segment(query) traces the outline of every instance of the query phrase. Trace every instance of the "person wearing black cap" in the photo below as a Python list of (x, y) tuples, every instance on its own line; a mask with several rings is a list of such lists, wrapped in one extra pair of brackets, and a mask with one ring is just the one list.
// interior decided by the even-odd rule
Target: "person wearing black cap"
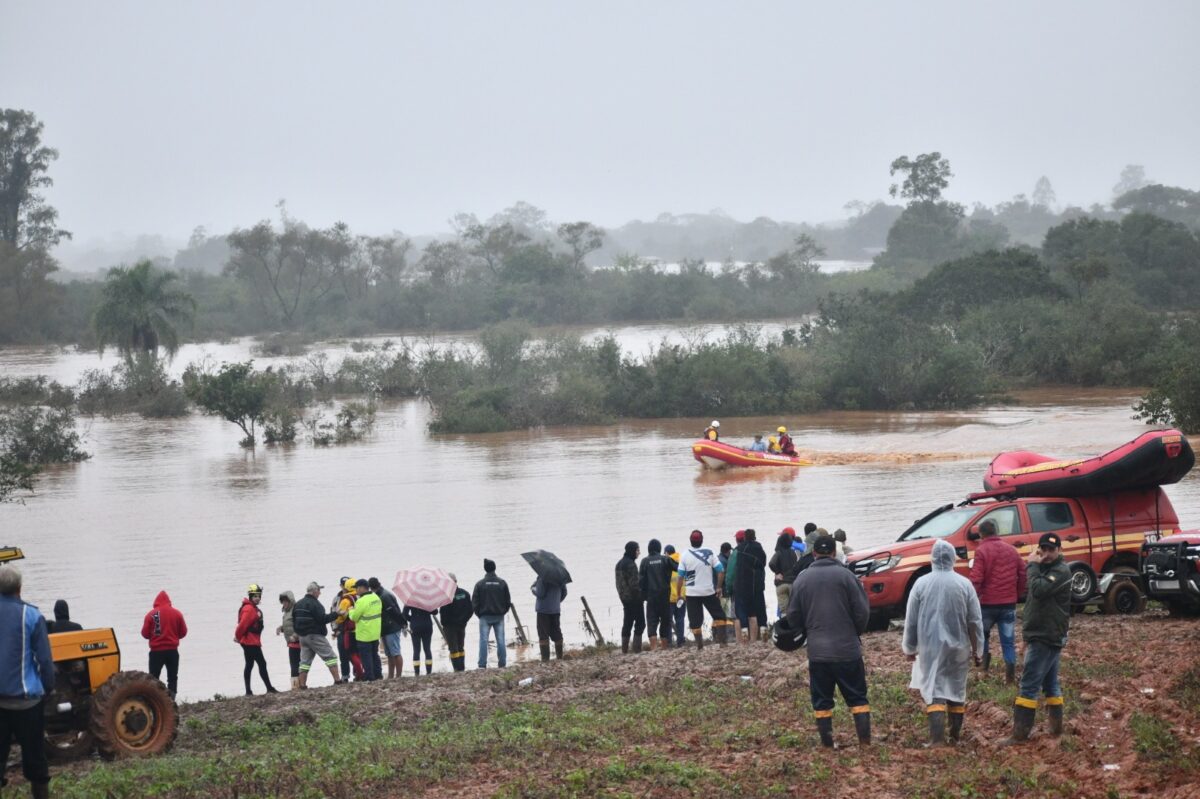
[(476, 583), (472, 596), (472, 604), (475, 615), (479, 618), (479, 645), (478, 668), (483, 669), (487, 667), (488, 647), (491, 631), (495, 630), (498, 666), (503, 669), (506, 665), (505, 628), (505, 617), (512, 605), (509, 589), (506, 582), (497, 576), (495, 563), (489, 559), (484, 559), (485, 577)]
[(305, 595), (298, 600), (293, 609), (293, 629), (300, 639), (301, 653), (297, 688), (306, 689), (309, 674), (313, 660), (318, 657), (322, 660), (328, 669), (335, 684), (345, 682), (339, 677), (338, 658), (327, 638), (327, 624), (339, 618), (336, 610), (327, 611), (319, 601), (320, 594), (323, 586), (313, 580), (307, 586)]
[(623, 608), (623, 619), (621, 631), (621, 647), (623, 653), (629, 653), (631, 632), (634, 636), (633, 650), (636, 654), (642, 651), (642, 638), (646, 624), (638, 570), (637, 557), (641, 553), (637, 541), (630, 541), (625, 544), (623, 556), (617, 562), (615, 568), (616, 589)]
[(793, 584), (787, 612), (789, 629), (806, 631), (811, 699), (821, 744), (826, 747), (833, 747), (832, 722), (835, 686), (839, 690), (851, 711), (860, 744), (869, 744), (871, 739), (871, 721), (860, 636), (866, 629), (869, 617), (869, 601), (860, 581), (836, 560), (836, 541), (827, 535), (816, 538), (813, 547), (813, 564), (799, 574)]
[(1015, 702), (1012, 737), (1005, 743), (1026, 741), (1035, 725), (1038, 691), (1044, 693), (1050, 733), (1055, 736), (1061, 735), (1063, 728), (1063, 696), (1058, 677), (1059, 660), (1067, 639), (1070, 617), (1071, 573), (1061, 553), (1061, 539), (1055, 533), (1045, 533), (1040, 537), (1037, 549), (1029, 556), (1027, 568), (1027, 595), (1023, 613), (1023, 637), (1026, 645), (1023, 669)]
[(455, 582), (456, 588), (452, 600), (439, 610), (443, 633), (448, 647), (451, 664), (454, 671), (461, 672), (465, 670), (465, 639), (466, 627), (473, 614), (471, 596), (460, 586), (455, 573), (449, 573), (450, 578)]

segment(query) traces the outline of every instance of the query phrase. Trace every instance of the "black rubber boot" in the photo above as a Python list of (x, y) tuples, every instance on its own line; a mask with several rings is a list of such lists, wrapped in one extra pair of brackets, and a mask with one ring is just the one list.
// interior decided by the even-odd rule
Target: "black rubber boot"
[(424, 660), (425, 667), (425, 671), (426, 675), (430, 675), (432, 672), (433, 664), (433, 660)]
[(550, 644), (548, 639), (539, 640), (539, 648), (541, 660), (547, 663), (550, 659)]
[(816, 718), (816, 724), (822, 746), (828, 748), (832, 748), (834, 744), (832, 729), (832, 717)]
[(965, 706), (950, 704), (949, 708), (948, 723), (948, 741), (953, 744), (957, 744), (961, 737), (961, 732), (965, 714)]
[(1005, 662), (1005, 682), (1010, 685), (1015, 683), (1015, 663), (1009, 663)]
[(635, 653), (641, 653), (643, 646), (642, 635), (638, 634), (634, 636), (632, 646), (632, 651)]
[(32, 799), (49, 799), (50, 795), (49, 788), (49, 782), (45, 783), (30, 783)]
[(456, 654), (451, 656), (450, 660), (454, 671), (460, 672), (465, 670), (465, 654)]
[(630, 640), (629, 636), (622, 636), (621, 643), (621, 650), (623, 654), (628, 654), (630, 645)]
[(414, 672), (414, 676), (419, 677), (421, 673), (421, 667), (419, 662), (415, 661), (414, 660), (414, 664), (413, 668)]
[(853, 718), (858, 739), (860, 746), (865, 746), (871, 744), (871, 714), (868, 710), (863, 712), (853, 713)]
[(1061, 704), (1051, 704), (1047, 703), (1046, 708), (1049, 731), (1051, 735), (1056, 737), (1061, 736), (1063, 732), (1064, 714), (1064, 706)]
[(555, 657), (559, 660), (563, 659), (564, 655), (564, 644), (563, 640), (559, 639), (554, 641)]
[(1002, 743), (1004, 745), (1010, 745), (1027, 741), (1032, 730), (1036, 716), (1036, 708), (1025, 707), (1020, 705), (1014, 705), (1012, 735)]
[(693, 630), (694, 635), (698, 650), (702, 649), (704, 644), (703, 632), (702, 628)]
[(991, 655), (989, 651), (982, 656), (982, 668), (985, 673), (989, 671), (991, 659)]
[(946, 719), (947, 713), (945, 709), (931, 711), (927, 712), (929, 731), (929, 746), (934, 747), (944, 746), (946, 742), (945, 734), (946, 730)]

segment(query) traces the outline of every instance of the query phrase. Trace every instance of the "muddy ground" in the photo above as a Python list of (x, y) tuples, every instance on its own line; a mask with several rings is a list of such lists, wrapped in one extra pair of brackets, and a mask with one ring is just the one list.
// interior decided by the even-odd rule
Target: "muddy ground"
[[(582, 725), (608, 708), (663, 701), (663, 719), (626, 729), (622, 718), (615, 723), (620, 742), (598, 750), (582, 732), (558, 723), (548, 738), (527, 730), (528, 746), (445, 751), (450, 767), (432, 758), (424, 775), (407, 772), (407, 755), (378, 744), (374, 757), (395, 767), (391, 776), (347, 788), (346, 796), (369, 787), (372, 796), (561, 796), (818, 795), (843, 797), (974, 796), (1151, 796), (1163, 799), (1200, 797), (1200, 622), (1151, 611), (1139, 617), (1076, 616), (1061, 668), (1067, 699), (1067, 733), (1059, 740), (1045, 734), (1043, 712), (1030, 742), (1012, 747), (1000, 746), (1010, 729), (1012, 690), (997, 673), (974, 675), (963, 741), (957, 748), (926, 749), (921, 700), (906, 688), (909, 665), (900, 653), (898, 632), (873, 633), (863, 637), (877, 742), (865, 751), (856, 745), (849, 716), (840, 709), (834, 721), (839, 748), (831, 753), (818, 748), (808, 703), (805, 658), (764, 644), (661, 651), (626, 656), (605, 652), (578, 653), (565, 661), (420, 678), (312, 689), (305, 692), (201, 702), (182, 706), (180, 732), (173, 754), (181, 763), (239, 756), (264, 744), (251, 736), (240, 742), (228, 731), (240, 728), (286, 732), (333, 716), (436, 730), (463, 724), (495, 725), (500, 739), (502, 719), (580, 715)], [(691, 697), (715, 697), (712, 724), (674, 720), (671, 708), (686, 707)], [(93, 785), (96, 770), (115, 768), (91, 760), (61, 770), (63, 787)], [(278, 783), (244, 783), (240, 789), (217, 786), (210, 795), (252, 796), (287, 790)], [(195, 795), (163, 784), (163, 795)], [(139, 785), (136, 773), (111, 785)], [(324, 788), (307, 795), (341, 795), (341, 790)], [(313, 673), (314, 684), (325, 685), (329, 675)]]

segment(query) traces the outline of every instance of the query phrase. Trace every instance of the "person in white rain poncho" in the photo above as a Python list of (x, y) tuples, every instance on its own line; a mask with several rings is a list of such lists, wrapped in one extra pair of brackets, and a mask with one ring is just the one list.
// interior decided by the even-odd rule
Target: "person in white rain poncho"
[(953, 546), (944, 540), (936, 540), (931, 555), (933, 571), (917, 580), (908, 599), (902, 647), (903, 651), (913, 663), (910, 687), (919, 690), (927, 707), (931, 745), (945, 744), (948, 713), (950, 741), (957, 742), (960, 735), (965, 711), (967, 677), (972, 660), (976, 659), (982, 632), (981, 608), (971, 581), (953, 571), (957, 555)]

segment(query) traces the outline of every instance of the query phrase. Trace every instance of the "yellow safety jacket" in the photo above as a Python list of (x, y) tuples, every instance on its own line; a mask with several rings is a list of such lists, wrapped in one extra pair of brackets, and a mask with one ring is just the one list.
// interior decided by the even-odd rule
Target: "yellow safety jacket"
[(368, 593), (358, 597), (353, 608), (349, 611), (349, 617), (355, 624), (355, 639), (360, 642), (367, 642), (378, 641), (381, 636), (383, 606), (380, 597), (369, 591)]

